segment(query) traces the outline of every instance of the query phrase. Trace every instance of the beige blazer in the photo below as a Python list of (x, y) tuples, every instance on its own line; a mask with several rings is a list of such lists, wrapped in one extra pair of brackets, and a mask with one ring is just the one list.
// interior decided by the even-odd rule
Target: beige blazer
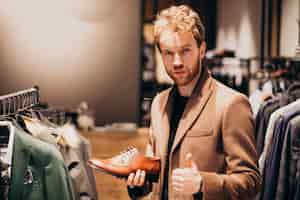
[[(255, 145), (254, 130), (254, 122), (252, 116), (252, 112), (247, 98), (243, 95), (225, 86), (212, 78), (208, 71), (205, 68), (187, 104), (179, 124), (169, 158), (170, 159), (169, 182), (169, 199), (192, 199), (192, 197), (186, 197), (172, 193), (171, 183), (171, 174), (173, 169), (185, 167), (185, 156), (188, 152), (192, 153), (192, 158), (195, 162), (203, 179), (203, 200), (235, 199), (238, 200), (252, 199), (259, 190), (261, 182), (261, 178), (259, 172), (257, 164), (258, 158)], [(162, 161), (161, 174), (164, 174), (167, 147), (170, 129), (169, 122), (171, 111), (173, 89), (167, 89), (156, 96), (153, 102), (151, 110), (150, 149), (153, 155), (160, 157)], [(160, 176), (159, 182), (153, 185), (152, 199), (160, 199), (164, 176)]]

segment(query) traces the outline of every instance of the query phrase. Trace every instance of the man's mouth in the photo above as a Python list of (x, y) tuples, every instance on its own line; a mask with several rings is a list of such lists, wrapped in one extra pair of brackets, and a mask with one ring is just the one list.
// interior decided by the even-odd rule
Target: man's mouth
[(182, 75), (186, 73), (185, 71), (174, 71), (174, 74), (177, 75)]

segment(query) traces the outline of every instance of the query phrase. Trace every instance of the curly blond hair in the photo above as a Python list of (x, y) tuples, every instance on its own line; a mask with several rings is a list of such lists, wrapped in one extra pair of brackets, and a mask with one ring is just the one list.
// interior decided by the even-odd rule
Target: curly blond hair
[(154, 23), (154, 35), (155, 43), (158, 44), (161, 33), (166, 29), (170, 29), (170, 28), (174, 31), (178, 32), (183, 31), (192, 32), (199, 46), (201, 42), (205, 40), (205, 29), (203, 24), (199, 16), (193, 9), (186, 5), (181, 5), (179, 6), (172, 6), (168, 8), (163, 10), (158, 14)]

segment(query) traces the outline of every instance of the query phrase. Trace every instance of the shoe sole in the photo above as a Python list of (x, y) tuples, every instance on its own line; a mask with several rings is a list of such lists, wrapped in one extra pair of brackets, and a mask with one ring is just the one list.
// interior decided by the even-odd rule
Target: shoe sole
[[(120, 179), (127, 179), (128, 177), (128, 175), (118, 175), (109, 171), (103, 169), (98, 167), (94, 167), (94, 166), (90, 164), (89, 166), (96, 170), (100, 172), (106, 173)], [(146, 180), (150, 181), (148, 182), (153, 182), (157, 183), (159, 178), (159, 174), (151, 174), (147, 173), (149, 174), (146, 173)]]

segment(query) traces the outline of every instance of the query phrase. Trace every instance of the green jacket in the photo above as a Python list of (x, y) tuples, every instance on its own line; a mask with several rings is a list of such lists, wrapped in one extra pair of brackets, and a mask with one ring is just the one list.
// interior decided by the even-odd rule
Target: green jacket
[(16, 129), (15, 132), (13, 156), (11, 176), (11, 181), (9, 193), (9, 200), (75, 200), (73, 189), (68, 172), (65, 166), (61, 155), (57, 149), (53, 146), (44, 142), (37, 140), (21, 130)]

